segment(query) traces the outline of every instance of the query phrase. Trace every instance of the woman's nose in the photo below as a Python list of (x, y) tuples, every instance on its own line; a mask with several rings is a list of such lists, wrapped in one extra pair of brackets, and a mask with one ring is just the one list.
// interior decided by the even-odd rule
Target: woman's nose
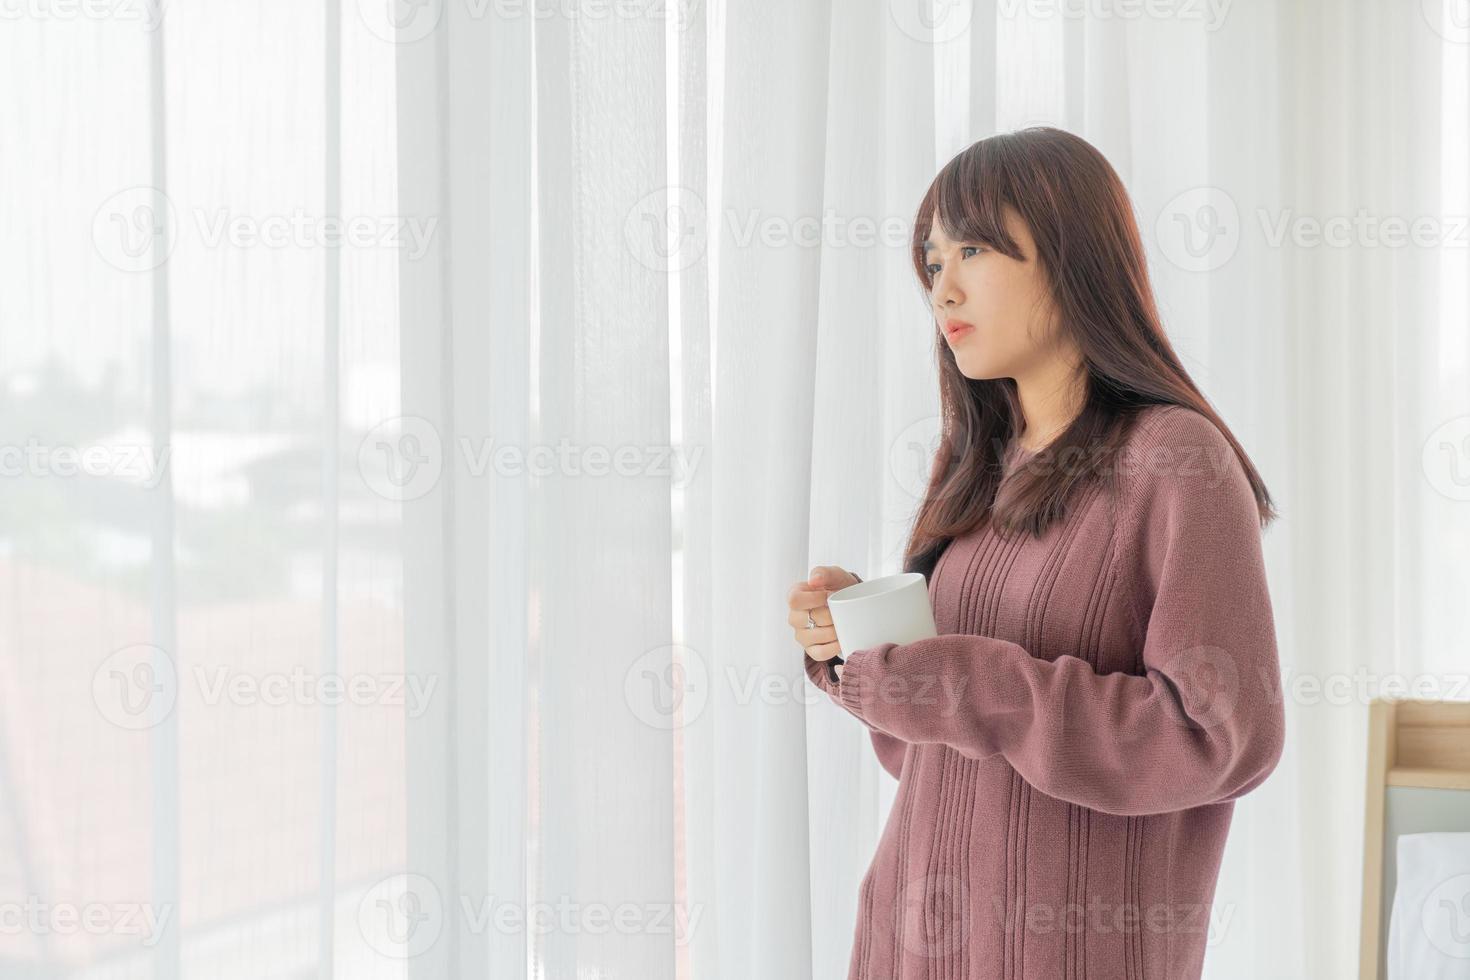
[(946, 269), (941, 271), (934, 284), (933, 295), (934, 306), (936, 313), (942, 312), (946, 307), (951, 306), (959, 302), (958, 290), (952, 285)]

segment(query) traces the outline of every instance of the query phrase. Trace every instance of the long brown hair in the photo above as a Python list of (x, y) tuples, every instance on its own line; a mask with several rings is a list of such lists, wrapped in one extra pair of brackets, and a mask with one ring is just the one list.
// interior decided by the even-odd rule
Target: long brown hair
[(1004, 454), (1024, 422), (1014, 379), (976, 380), (963, 376), (936, 323), (934, 332), (942, 411), (940, 444), (905, 553), (905, 570), (930, 574), (948, 541), (988, 520), (1000, 530), (1040, 533), (1065, 514), (1067, 499), (1084, 483), (1101, 478), (1116, 490), (1116, 468), (1111, 464), (1144, 406), (1167, 403), (1188, 407), (1207, 417), (1229, 441), (1254, 490), (1263, 528), (1277, 516), (1271, 497), (1244, 450), (1186, 372), (1160, 324), (1137, 223), (1125, 187), (1105, 157), (1084, 139), (1057, 128), (1040, 126), (992, 136), (969, 145), (937, 174), (918, 206), (911, 243), (912, 264), (928, 301), (932, 283), (926, 267), (925, 245), (935, 211), (948, 236), (956, 242), (979, 243), (1020, 261), (1027, 258), (1005, 228), (1004, 207), (1011, 206), (1028, 226), (1057, 311), (1058, 329), (1075, 343), (1083, 359), (1083, 406), (1068, 428), (1002, 482)]

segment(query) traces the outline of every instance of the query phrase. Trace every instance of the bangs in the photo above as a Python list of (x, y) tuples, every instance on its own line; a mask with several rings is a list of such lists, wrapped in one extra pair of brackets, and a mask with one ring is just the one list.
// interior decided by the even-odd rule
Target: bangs
[(957, 157), (938, 173), (925, 196), (915, 220), (913, 242), (915, 267), (923, 269), (925, 245), (930, 238), (935, 214), (947, 237), (954, 242), (981, 244), (1017, 260), (1025, 259), (1020, 247), (1005, 228), (1004, 209), (1007, 204), (1016, 207), (1011, 189), (1011, 176), (991, 149), (993, 145), (980, 144), (976, 152)]

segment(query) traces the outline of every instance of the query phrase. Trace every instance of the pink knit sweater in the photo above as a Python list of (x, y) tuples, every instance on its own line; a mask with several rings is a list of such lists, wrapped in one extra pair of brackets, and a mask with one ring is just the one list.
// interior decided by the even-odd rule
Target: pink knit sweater
[[(1284, 717), (1273, 618), (1262, 557), (1257, 507), (1248, 482), (1226, 439), (1203, 415), (1181, 406), (1151, 406), (1142, 412), (1119, 461), (1121, 488), (1116, 501), (1096, 482), (1073, 498), (1067, 517), (1038, 538), (998, 535), (987, 525), (952, 541), (928, 582), (939, 637), (848, 651), (840, 682), (832, 684), (823, 664), (804, 657), (808, 678), (866, 726), (881, 765), (900, 781), (897, 795), (861, 889), (848, 980), (1187, 980), (1201, 975), (1215, 885), (1235, 800), (1264, 782), (1283, 749)], [(1017, 452), (1010, 468), (1034, 454)]]

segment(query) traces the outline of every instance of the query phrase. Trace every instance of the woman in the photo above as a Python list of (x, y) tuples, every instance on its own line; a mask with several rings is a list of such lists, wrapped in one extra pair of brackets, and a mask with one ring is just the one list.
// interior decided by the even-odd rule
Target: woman
[(791, 619), (810, 680), (866, 726), (882, 766), (899, 780), (897, 796), (862, 887), (848, 978), (1180, 980), (1201, 975), (1217, 875), (1235, 800), (1265, 781), (1283, 753), (1284, 719), (1273, 619), (1259, 537), (1275, 508), (1253, 465), (1182, 366), (1159, 323), (1136, 222), (1124, 186), (1102, 155), (1084, 140), (1054, 128), (1032, 128), (977, 141), (942, 169), (918, 206), (911, 256), (934, 315), (943, 436), (906, 551), (904, 569), (926, 574), (939, 637), (840, 651), (826, 601), (830, 592), (858, 580), (850, 571), (822, 566), (790, 590)]

